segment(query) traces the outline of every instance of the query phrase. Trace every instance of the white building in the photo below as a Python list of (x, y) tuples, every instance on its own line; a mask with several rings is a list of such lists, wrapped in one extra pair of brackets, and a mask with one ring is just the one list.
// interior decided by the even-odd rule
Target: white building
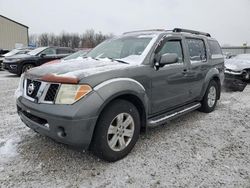
[(10, 49), (26, 46), (28, 46), (28, 27), (22, 24), (8, 18), (4, 16), (0, 15), (0, 49), (7, 49), (12, 50)]

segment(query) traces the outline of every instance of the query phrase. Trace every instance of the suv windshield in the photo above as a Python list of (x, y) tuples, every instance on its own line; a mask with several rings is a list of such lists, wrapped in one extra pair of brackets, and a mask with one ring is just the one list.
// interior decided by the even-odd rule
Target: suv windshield
[(127, 35), (119, 37), (104, 41), (85, 56), (97, 59), (107, 58), (115, 60), (120, 60), (125, 61), (128, 63), (134, 63), (138, 64), (142, 62), (150, 49), (154, 43), (157, 37), (157, 35), (147, 34), (140, 34), (142, 35), (136, 34), (138, 35), (131, 35), (127, 36)]
[(81, 51), (78, 51), (68, 56), (67, 56), (61, 60), (67, 60), (76, 59), (76, 58), (85, 56), (87, 53), (87, 51), (79, 50)]
[(37, 48), (27, 53), (30, 55), (35, 56), (47, 48), (48, 47), (41, 47)]
[(16, 54), (21, 50), (15, 49), (13, 49), (13, 50), (3, 55), (3, 56), (8, 57), (6, 56), (11, 56)]

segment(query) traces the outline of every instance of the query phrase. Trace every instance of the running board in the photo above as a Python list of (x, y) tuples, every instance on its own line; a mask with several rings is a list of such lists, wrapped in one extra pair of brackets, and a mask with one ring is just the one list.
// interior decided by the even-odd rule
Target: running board
[(201, 103), (192, 103), (192, 104), (178, 109), (156, 117), (154, 117), (148, 120), (148, 125), (151, 126), (156, 126), (164, 123), (170, 120), (178, 117), (185, 114), (195, 110), (201, 107)]

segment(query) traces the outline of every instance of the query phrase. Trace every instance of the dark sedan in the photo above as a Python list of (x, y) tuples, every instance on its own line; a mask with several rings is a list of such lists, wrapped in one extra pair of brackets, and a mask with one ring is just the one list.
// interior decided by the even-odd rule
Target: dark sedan
[(74, 52), (71, 48), (61, 47), (40, 47), (33, 50), (26, 54), (16, 55), (9, 57), (5, 58), (3, 62), (3, 68), (11, 73), (12, 73), (16, 74), (20, 76), (22, 73), (27, 71), (27, 70), (37, 66), (39, 66), (47, 62), (57, 59), (63, 58)]

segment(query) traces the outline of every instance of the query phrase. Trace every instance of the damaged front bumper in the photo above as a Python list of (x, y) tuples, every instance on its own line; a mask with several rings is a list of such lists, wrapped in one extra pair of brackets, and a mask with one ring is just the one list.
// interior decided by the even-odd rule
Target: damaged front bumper
[(247, 82), (245, 81), (249, 80), (249, 73), (248, 73), (244, 71), (243, 71), (240, 73), (235, 73), (234, 71), (234, 73), (226, 71), (225, 72), (225, 79), (223, 84), (224, 88), (234, 91), (243, 91), (245, 88), (247, 84)]

